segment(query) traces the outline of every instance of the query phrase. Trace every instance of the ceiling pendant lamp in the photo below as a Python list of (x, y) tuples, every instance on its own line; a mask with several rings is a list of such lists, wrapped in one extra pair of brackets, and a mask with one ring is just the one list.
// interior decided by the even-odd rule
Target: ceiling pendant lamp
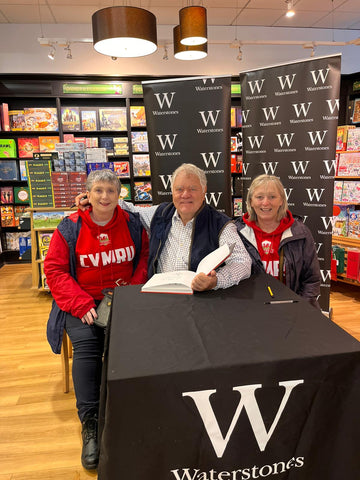
[(182, 8), (179, 12), (180, 25), (181, 33), (181, 44), (186, 45), (201, 45), (207, 42), (207, 17), (206, 8), (201, 6), (189, 6)]
[(92, 17), (93, 41), (94, 49), (99, 53), (113, 57), (136, 57), (145, 56), (154, 53), (157, 49), (156, 17), (150, 12), (142, 8), (126, 6), (115, 6), (101, 9), (95, 12)]
[(207, 57), (207, 43), (200, 45), (188, 46), (180, 44), (181, 33), (180, 29), (180, 25), (173, 28), (173, 35), (174, 55), (176, 59), (183, 60), (198, 60)]

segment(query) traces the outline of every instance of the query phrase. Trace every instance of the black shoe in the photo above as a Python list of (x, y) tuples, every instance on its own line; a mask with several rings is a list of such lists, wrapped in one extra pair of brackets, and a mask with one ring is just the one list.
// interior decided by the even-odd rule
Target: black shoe
[(81, 459), (82, 464), (85, 469), (89, 470), (96, 469), (98, 465), (99, 458), (98, 443), (97, 439), (98, 419), (96, 415), (91, 416), (86, 416), (82, 424), (82, 437), (83, 443)]

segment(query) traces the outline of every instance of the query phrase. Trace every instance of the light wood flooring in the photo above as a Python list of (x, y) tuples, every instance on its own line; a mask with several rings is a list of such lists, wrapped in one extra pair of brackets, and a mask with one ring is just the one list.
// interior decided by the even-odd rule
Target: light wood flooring
[[(62, 388), (61, 361), (60, 357), (52, 353), (46, 339), (46, 323), (51, 302), (50, 294), (31, 290), (31, 265), (5, 265), (0, 270), (0, 429), (0, 480), (79, 480), (97, 478), (96, 472), (88, 472), (82, 468), (80, 460), (81, 440), (81, 426), (76, 414), (74, 393), (71, 385), (69, 394), (64, 394)], [(338, 283), (333, 286), (330, 300), (333, 311), (333, 320), (354, 336), (360, 341), (360, 288)]]

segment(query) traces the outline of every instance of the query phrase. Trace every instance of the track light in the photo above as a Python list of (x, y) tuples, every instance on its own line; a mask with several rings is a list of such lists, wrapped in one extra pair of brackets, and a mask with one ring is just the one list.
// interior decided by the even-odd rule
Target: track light
[(168, 54), (167, 47), (165, 44), (164, 49), (164, 51), (163, 60), (167, 61), (168, 59)]
[(295, 11), (293, 9), (293, 0), (285, 0), (285, 1), (287, 5), (287, 10), (286, 17), (289, 18), (293, 17), (295, 15)]
[(236, 58), (238, 61), (242, 61), (242, 53), (241, 46), (239, 46), (239, 50), (238, 54)]
[(72, 54), (70, 46), (70, 44), (67, 44), (67, 45), (64, 49), (66, 53), (66, 58), (68, 59), (72, 59)]
[(50, 53), (49, 51), (48, 58), (52, 60), (56, 59), (55, 58), (55, 56), (56, 50), (55, 52), (55, 47), (53, 44), (51, 47)]

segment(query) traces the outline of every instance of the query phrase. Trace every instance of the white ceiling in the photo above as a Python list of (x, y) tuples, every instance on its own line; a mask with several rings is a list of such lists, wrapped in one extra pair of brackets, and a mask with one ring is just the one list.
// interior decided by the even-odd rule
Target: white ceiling
[(144, 8), (150, 11), (156, 16), (158, 25), (175, 25), (179, 24), (178, 11), (183, 7), (193, 5), (203, 5), (207, 10), (208, 25), (215, 26), (250, 26), (319, 28), (351, 30), (360, 30), (360, 0), (294, 0), (294, 7), (296, 14), (293, 18), (289, 19), (285, 17), (287, 7), (284, 0), (206, 0), (200, 1), (186, 0), (135, 0), (125, 1), (87, 0), (0, 0), (0, 24), (91, 24), (91, 17), (93, 13), (101, 8), (117, 5), (126, 5)]

